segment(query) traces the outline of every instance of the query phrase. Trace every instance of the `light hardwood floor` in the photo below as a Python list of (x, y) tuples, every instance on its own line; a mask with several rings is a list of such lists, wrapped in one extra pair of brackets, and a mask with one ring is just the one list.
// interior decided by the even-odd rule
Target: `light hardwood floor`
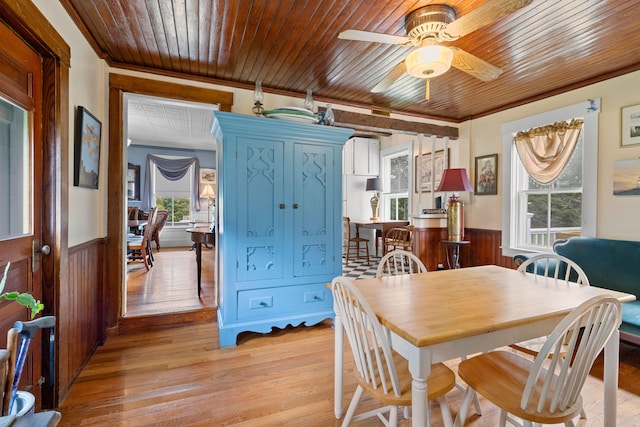
[(172, 313), (210, 308), (214, 308), (216, 304), (216, 290), (214, 284), (214, 264), (215, 248), (207, 249), (203, 247), (202, 252), (202, 275), (201, 282), (202, 288), (201, 297), (197, 296), (196, 264), (195, 251), (184, 248), (162, 248), (159, 252), (154, 248), (154, 255), (155, 261), (153, 267), (147, 272), (143, 263), (139, 262), (128, 263), (126, 317)]
[[(236, 347), (220, 349), (218, 342), (218, 333), (215, 323), (110, 337), (104, 346), (98, 349), (78, 378), (59, 408), (62, 415), (61, 426), (336, 426), (341, 423), (333, 417), (333, 329), (329, 322), (311, 327), (288, 328), (267, 334), (241, 333)], [(622, 343), (621, 347), (620, 388), (618, 394), (618, 425), (623, 427), (640, 426), (640, 348)], [(588, 419), (579, 426), (602, 426), (602, 361), (598, 360), (583, 392)], [(481, 398), (483, 416), (472, 416), (466, 426), (497, 426), (499, 414), (495, 407)], [(345, 374), (345, 409), (356, 385), (348, 365)], [(462, 393), (455, 389), (447, 395), (455, 417)], [(433, 426), (441, 425), (439, 410), (433, 405)], [(373, 419), (352, 424), (358, 426), (376, 426), (382, 424)], [(368, 399), (361, 404), (361, 408), (372, 407), (374, 402)], [(411, 422), (403, 419), (399, 425), (406, 427)], [(450, 365), (455, 368), (457, 361), (451, 361)]]

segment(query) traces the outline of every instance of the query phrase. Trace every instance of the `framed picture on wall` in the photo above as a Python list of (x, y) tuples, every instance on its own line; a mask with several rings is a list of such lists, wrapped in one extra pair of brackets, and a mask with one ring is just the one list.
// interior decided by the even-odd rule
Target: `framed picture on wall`
[(475, 158), (475, 195), (497, 195), (497, 178), (498, 154), (491, 154), (493, 155), (480, 156)]
[(216, 181), (216, 169), (200, 168), (200, 176), (199, 180), (202, 185), (208, 184), (215, 185)]
[(627, 146), (640, 144), (640, 104), (636, 105), (621, 108), (621, 146)]
[(74, 186), (84, 187), (94, 189), (98, 189), (101, 142), (101, 122), (84, 107), (80, 106), (77, 109), (75, 132), (74, 159)]
[(614, 164), (613, 196), (640, 196), (640, 159), (632, 159), (630, 160), (626, 160), (616, 161)]
[[(449, 159), (448, 150), (445, 156), (445, 150), (441, 150), (434, 153), (423, 153), (419, 161), (419, 156), (415, 156), (415, 168), (414, 173), (416, 178), (415, 181), (415, 192), (430, 192), (439, 186), (444, 170), (449, 167)], [(432, 178), (434, 187), (432, 189)]]

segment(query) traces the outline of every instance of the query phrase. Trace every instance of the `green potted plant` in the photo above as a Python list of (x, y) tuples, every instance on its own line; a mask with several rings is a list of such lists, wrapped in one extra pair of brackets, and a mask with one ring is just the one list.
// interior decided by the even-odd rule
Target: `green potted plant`
[(33, 319), (39, 312), (43, 310), (44, 306), (41, 302), (35, 299), (31, 294), (27, 293), (20, 293), (15, 291), (11, 292), (3, 292), (4, 290), (6, 280), (8, 271), (10, 266), (10, 262), (6, 265), (2, 279), (0, 282), (0, 299), (5, 299), (11, 301), (15, 301), (31, 310), (31, 318)]

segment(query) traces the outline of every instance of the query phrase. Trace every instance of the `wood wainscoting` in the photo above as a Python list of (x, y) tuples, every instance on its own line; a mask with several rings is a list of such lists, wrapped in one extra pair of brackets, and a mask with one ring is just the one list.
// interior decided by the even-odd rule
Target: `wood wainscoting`
[[(470, 245), (462, 245), (460, 251), (460, 262), (463, 267), (483, 265), (497, 265), (509, 268), (516, 268), (511, 257), (503, 256), (501, 250), (501, 231), (480, 229), (466, 228), (464, 239), (470, 241)], [(447, 228), (442, 228), (414, 228), (413, 247), (414, 252), (418, 255), (429, 271), (437, 270), (439, 263), (447, 267), (447, 254), (441, 240), (447, 239)]]
[(59, 389), (59, 397), (64, 397), (69, 388), (97, 347), (103, 344), (105, 338), (104, 305), (105, 270), (105, 253), (106, 239), (100, 238), (69, 248), (69, 281), (60, 287), (60, 312), (58, 316), (57, 346), (56, 350), (58, 369), (57, 378)]

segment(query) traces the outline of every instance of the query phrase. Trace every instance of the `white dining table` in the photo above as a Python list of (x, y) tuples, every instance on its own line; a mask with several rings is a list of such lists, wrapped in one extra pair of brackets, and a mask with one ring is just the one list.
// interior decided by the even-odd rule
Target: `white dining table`
[[(557, 285), (552, 281), (534, 281), (530, 275), (499, 266), (480, 266), (460, 269), (436, 271), (409, 275), (357, 280), (353, 281), (370, 305), (382, 324), (390, 330), (392, 348), (407, 359), (412, 377), (412, 426), (427, 426), (427, 381), (432, 364), (490, 350), (521, 341), (548, 335), (564, 316), (583, 302), (596, 295), (611, 295), (623, 302), (634, 300), (636, 296), (592, 286)], [(616, 426), (616, 397), (618, 380), (619, 334), (617, 330), (605, 346), (604, 373), (604, 426)], [(335, 322), (335, 371), (334, 410), (336, 418), (342, 418), (344, 341), (340, 313), (336, 311)], [(465, 421), (458, 418), (455, 425), (460, 425)]]

